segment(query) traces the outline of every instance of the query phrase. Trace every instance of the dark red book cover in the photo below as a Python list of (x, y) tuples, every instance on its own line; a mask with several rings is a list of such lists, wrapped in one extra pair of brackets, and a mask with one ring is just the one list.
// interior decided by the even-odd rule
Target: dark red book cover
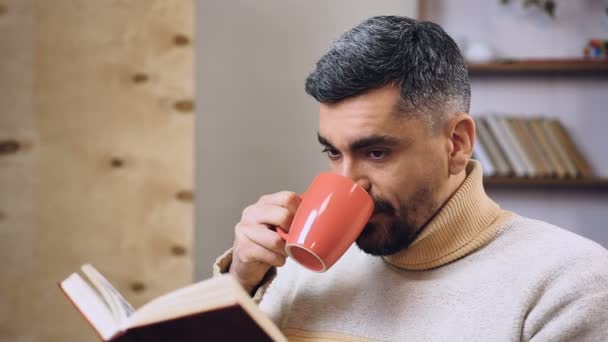
[(130, 342), (195, 341), (273, 341), (248, 313), (238, 305), (234, 305), (179, 318), (130, 329), (123, 334), (114, 338), (112, 342)]

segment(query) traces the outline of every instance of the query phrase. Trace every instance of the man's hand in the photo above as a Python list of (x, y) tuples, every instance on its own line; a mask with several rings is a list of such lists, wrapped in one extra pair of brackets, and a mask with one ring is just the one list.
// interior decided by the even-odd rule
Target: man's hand
[(302, 200), (296, 193), (284, 191), (273, 194), (262, 196), (256, 203), (248, 207), (243, 211), (241, 221), (235, 226), (235, 238), (233, 246), (233, 257), (230, 271), (250, 294), (262, 280), (267, 271), (274, 266), (279, 267), (285, 264), (287, 255), (285, 251), (285, 242), (278, 234), (269, 227), (280, 227), (286, 231), (288, 231), (296, 211)]

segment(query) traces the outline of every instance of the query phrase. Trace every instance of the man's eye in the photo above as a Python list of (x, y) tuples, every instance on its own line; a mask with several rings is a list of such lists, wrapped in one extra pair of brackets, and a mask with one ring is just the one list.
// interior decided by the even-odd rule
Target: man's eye
[(372, 150), (367, 152), (368, 157), (371, 159), (377, 160), (385, 158), (387, 155), (388, 154), (387, 151), (381, 150)]
[(335, 149), (329, 148), (324, 148), (322, 152), (327, 154), (330, 159), (334, 160), (339, 158), (340, 156), (340, 152)]

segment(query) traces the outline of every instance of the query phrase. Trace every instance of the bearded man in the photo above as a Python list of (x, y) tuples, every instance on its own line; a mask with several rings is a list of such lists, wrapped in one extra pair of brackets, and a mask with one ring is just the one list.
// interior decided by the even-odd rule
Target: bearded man
[(483, 190), (481, 164), (471, 159), (475, 138), (475, 123), (469, 114), (470, 90), (467, 67), (455, 42), (436, 24), (395, 16), (380, 16), (368, 19), (341, 36), (320, 60), (306, 81), (306, 91), (320, 103), (318, 139), (328, 157), (331, 171), (350, 178), (368, 192), (375, 201), (375, 211), (356, 242), (330, 270), (321, 274), (308, 271), (286, 258), (284, 241), (269, 227), (278, 226), (288, 230), (301, 199), (295, 192), (283, 191), (264, 196), (243, 211), (242, 219), (236, 226), (233, 248), (219, 259), (215, 266), (215, 273), (231, 272), (290, 340), (479, 341), (608, 341), (608, 251), (599, 245), (560, 228), (501, 209)]

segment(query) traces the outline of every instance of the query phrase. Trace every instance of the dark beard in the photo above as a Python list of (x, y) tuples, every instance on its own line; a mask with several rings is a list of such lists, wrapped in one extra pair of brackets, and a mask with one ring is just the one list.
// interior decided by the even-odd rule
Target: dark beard
[(387, 217), (381, 218), (381, 222), (368, 222), (360, 235), (356, 241), (358, 247), (366, 253), (377, 256), (391, 255), (409, 247), (418, 235), (421, 230), (421, 225), (417, 225), (414, 221), (419, 215), (419, 209), (424, 208), (426, 209), (425, 215), (430, 217), (436, 208), (431, 198), (430, 192), (428, 188), (422, 188), (406, 203), (400, 205), (400, 215), (397, 215), (395, 209), (389, 202), (382, 199), (374, 199), (375, 209), (373, 214), (382, 214)]

